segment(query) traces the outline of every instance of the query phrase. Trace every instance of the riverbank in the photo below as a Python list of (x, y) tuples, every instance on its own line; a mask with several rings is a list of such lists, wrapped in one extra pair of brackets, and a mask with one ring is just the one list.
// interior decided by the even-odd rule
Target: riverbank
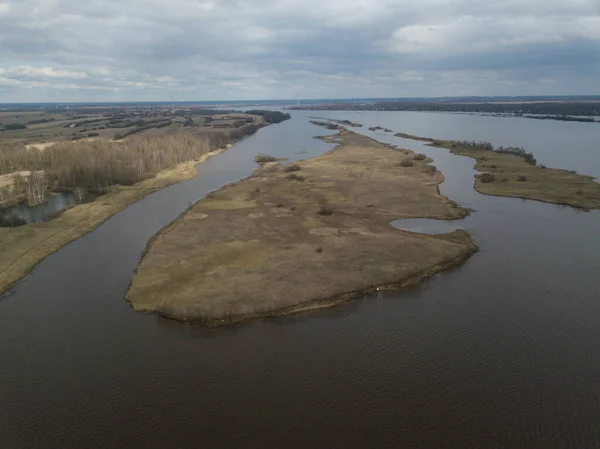
[(0, 295), (13, 284), (28, 274), (37, 264), (69, 243), (92, 231), (114, 215), (145, 196), (170, 185), (192, 178), (196, 175), (196, 165), (225, 150), (219, 149), (208, 153), (195, 160), (180, 164), (172, 169), (159, 172), (156, 177), (141, 182), (129, 187), (111, 187), (111, 191), (92, 202), (80, 205), (68, 210), (56, 218), (47, 222), (33, 224), (12, 228), (0, 228), (0, 245), (2, 257), (0, 257)]
[(582, 175), (572, 171), (554, 168), (547, 168), (521, 156), (492, 150), (482, 145), (470, 144), (462, 142), (439, 140), (402, 133), (395, 133), (397, 137), (427, 142), (429, 146), (442, 147), (447, 149), (454, 154), (473, 158), (476, 162), (475, 169), (482, 171), (481, 175), (476, 176), (474, 186), (475, 190), (482, 194), (527, 199), (561, 205), (565, 205), (585, 210), (600, 209), (600, 184), (596, 183), (593, 177)]
[(479, 249), (464, 230), (435, 236), (410, 233), (393, 228), (389, 223), (397, 218), (417, 218), (460, 219), (469, 213), (440, 194), (438, 187), (444, 178), (440, 172), (427, 165), (430, 160), (406, 150), (400, 150), (348, 131), (341, 131), (339, 135), (328, 139), (340, 144), (324, 155), (287, 166), (264, 166), (251, 176), (211, 194), (158, 234), (149, 244), (126, 297), (136, 311), (154, 313), (179, 321), (195, 321), (212, 326), (327, 307), (382, 289), (397, 289), (420, 281), (440, 271), (461, 264)]

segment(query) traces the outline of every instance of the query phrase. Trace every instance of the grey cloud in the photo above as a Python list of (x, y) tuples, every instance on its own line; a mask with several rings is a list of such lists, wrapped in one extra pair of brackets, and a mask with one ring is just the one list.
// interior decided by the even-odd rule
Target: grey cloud
[[(202, 0), (198, 1), (182, 0), (0, 0), (0, 101), (14, 101), (167, 99), (174, 93), (178, 99), (203, 100), (231, 98), (290, 98), (300, 91), (304, 97), (504, 94), (597, 93), (594, 81), (600, 74), (600, 0), (507, 0), (496, 2), (473, 0)], [(574, 82), (581, 91), (573, 91)]]

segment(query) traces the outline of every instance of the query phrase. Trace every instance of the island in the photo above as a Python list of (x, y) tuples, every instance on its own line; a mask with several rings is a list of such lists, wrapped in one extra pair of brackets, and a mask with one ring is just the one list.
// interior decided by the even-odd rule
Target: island
[(467, 232), (461, 230), (441, 235), (427, 235), (408, 232), (393, 227), (389, 222), (401, 218), (461, 219), (469, 212), (440, 194), (438, 186), (445, 179), (424, 155), (398, 149), (347, 130), (341, 130), (337, 135), (323, 138), (338, 145), (320, 157), (282, 165), (263, 156), (256, 157), (261, 166), (249, 177), (218, 190), (199, 202), (150, 241), (125, 296), (134, 310), (158, 315), (180, 321), (194, 321), (210, 327), (240, 322), (259, 317), (272, 317), (328, 307), (381, 290), (399, 289), (419, 282), (441, 271), (460, 265), (479, 249)]
[(533, 200), (561, 205), (565, 205), (584, 210), (600, 209), (600, 184), (594, 181), (594, 177), (578, 174), (573, 171), (555, 168), (548, 168), (543, 165), (538, 165), (534, 155), (519, 147), (495, 148), (487, 142), (440, 140), (397, 132), (394, 136), (398, 137), (427, 142), (429, 146), (443, 147), (449, 150), (454, 154), (471, 157), (476, 160), (475, 168), (483, 173), (476, 176), (474, 187), (478, 192), (488, 195), (520, 198)]

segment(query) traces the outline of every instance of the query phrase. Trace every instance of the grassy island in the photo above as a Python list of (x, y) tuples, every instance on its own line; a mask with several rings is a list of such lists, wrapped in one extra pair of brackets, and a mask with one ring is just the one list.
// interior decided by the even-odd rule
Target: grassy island
[(600, 184), (595, 182), (593, 177), (582, 175), (572, 171), (554, 168), (547, 168), (542, 165), (538, 165), (533, 155), (520, 148), (501, 148), (494, 149), (492, 145), (486, 142), (444, 141), (401, 133), (395, 133), (397, 137), (405, 138), (427, 142), (431, 146), (447, 148), (454, 154), (471, 157), (476, 160), (475, 168), (483, 173), (476, 177), (474, 188), (480, 193), (489, 195), (522, 198), (569, 206), (586, 210), (600, 208)]
[(444, 178), (424, 156), (396, 149), (343, 129), (337, 136), (324, 139), (339, 143), (336, 148), (319, 157), (281, 166), (276, 163), (265, 163), (250, 177), (211, 194), (190, 209), (151, 241), (134, 277), (126, 298), (137, 311), (150, 312), (181, 321), (196, 321), (211, 326), (243, 321), (257, 317), (275, 316), (331, 306), (379, 289), (397, 289), (420, 281), (442, 270), (461, 264), (478, 249), (465, 231), (436, 236), (411, 233), (393, 228), (389, 222), (395, 219), (416, 217), (450, 219), (463, 218), (468, 212), (438, 193), (438, 185)]

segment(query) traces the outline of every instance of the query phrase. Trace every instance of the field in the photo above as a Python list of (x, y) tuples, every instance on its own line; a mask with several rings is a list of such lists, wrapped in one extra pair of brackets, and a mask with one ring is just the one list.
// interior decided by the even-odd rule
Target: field
[[(388, 225), (393, 219), (418, 217), (457, 219), (467, 215), (466, 211), (439, 194), (438, 185), (444, 179), (441, 173), (427, 164), (431, 161), (408, 151), (401, 151), (348, 131), (341, 131), (340, 137), (328, 139), (341, 144), (325, 155), (286, 166), (280, 166), (275, 162), (265, 162), (251, 177), (209, 195), (163, 231), (151, 242), (132, 282), (127, 298), (135, 310), (156, 313), (173, 319), (197, 321), (213, 326), (264, 316), (274, 316), (325, 307), (380, 289), (395, 289), (418, 281), (462, 262), (478, 249), (467, 233), (461, 231), (439, 236), (422, 235), (398, 230)], [(269, 159), (263, 156), (256, 159), (261, 162)]]
[[(0, 110), (0, 144), (34, 144), (43, 148), (54, 142), (90, 139), (118, 139), (124, 136), (149, 136), (174, 134), (185, 128), (197, 128), (210, 132), (220, 129), (240, 127), (239, 120), (246, 120), (247, 115), (233, 112), (225, 113), (215, 110), (195, 108), (178, 109), (163, 107), (67, 107), (56, 108), (12, 110)], [(258, 124), (262, 122), (262, 117), (255, 116), (253, 123)]]

